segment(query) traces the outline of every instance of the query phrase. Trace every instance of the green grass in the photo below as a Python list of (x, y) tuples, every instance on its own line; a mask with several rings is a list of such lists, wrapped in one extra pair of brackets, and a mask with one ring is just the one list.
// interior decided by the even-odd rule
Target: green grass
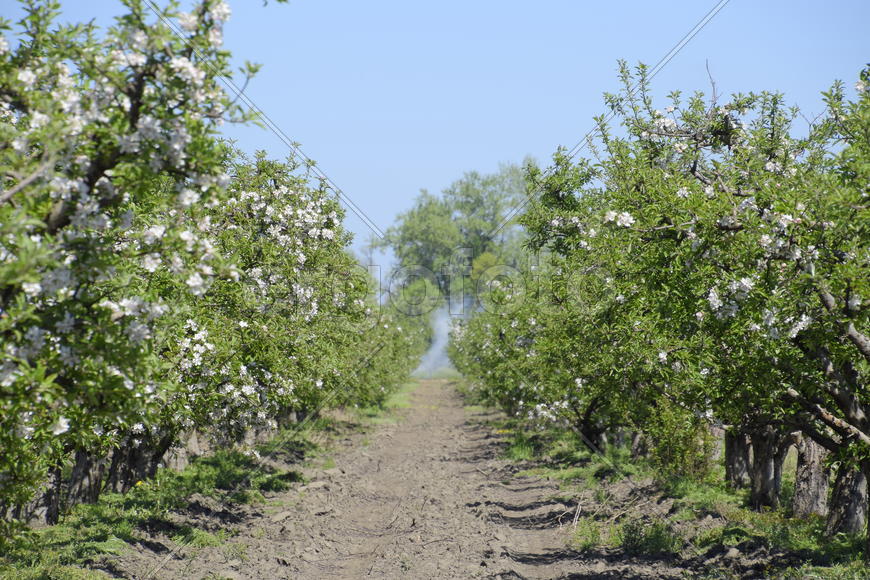
[(424, 379), (431, 379), (458, 380), (462, 380), (462, 375), (456, 370), (452, 368), (441, 368), (434, 372), (418, 377)]
[(264, 468), (252, 457), (236, 451), (218, 451), (212, 456), (197, 458), (181, 473), (162, 468), (152, 480), (139, 483), (125, 494), (108, 493), (103, 495), (98, 503), (77, 505), (64, 516), (59, 524), (35, 530), (27, 530), (10, 540), (0, 550), (0, 578), (98, 578), (106, 577), (79, 568), (106, 557), (121, 554), (140, 537), (142, 528), (166, 529), (177, 543), (199, 548), (222, 545), (229, 533), (225, 531), (214, 533), (189, 526), (178, 526), (169, 517), (171, 510), (183, 510), (188, 504), (187, 498), (197, 493), (230, 504), (262, 501), (264, 493), (288, 489), (290, 482), (301, 480), (297, 472)]
[(403, 385), (398, 389), (392, 393), (380, 404), (357, 408), (357, 414), (360, 420), (364, 425), (371, 426), (397, 424), (401, 419), (401, 415), (396, 411), (411, 407), (410, 397), (413, 392), (420, 384), (416, 381), (411, 381)]
[(187, 545), (196, 548), (214, 547), (222, 545), (226, 539), (228, 534), (225, 530), (219, 530), (217, 534), (212, 533), (198, 528), (185, 527), (181, 533), (173, 536), (172, 540), (177, 544)]
[(627, 520), (620, 525), (615, 535), (620, 546), (627, 555), (659, 556), (674, 555), (679, 553), (684, 543), (682, 538), (667, 521), (657, 518), (653, 518), (649, 520), (633, 519)]
[(516, 432), (511, 439), (509, 444), (505, 452), (506, 457), (515, 461), (523, 461), (532, 459), (536, 454), (534, 437), (531, 437), (521, 432)]
[(606, 531), (602, 523), (591, 517), (583, 517), (578, 519), (571, 538), (569, 542), (570, 546), (582, 552), (587, 552), (592, 551), (602, 545)]
[(824, 567), (815, 566), (808, 564), (795, 568), (791, 568), (784, 571), (779, 578), (783, 580), (867, 580), (870, 576), (870, 572), (867, 567), (862, 561), (856, 560), (851, 562)]
[[(781, 571), (785, 578), (870, 578), (870, 570), (860, 561), (864, 548), (864, 536), (826, 536), (822, 518), (792, 519), (788, 505), (794, 488), (795, 454), (790, 452), (783, 469), (782, 509), (758, 513), (748, 508), (748, 490), (731, 490), (724, 485), (724, 466), (716, 465), (705, 479), (699, 481), (683, 477), (662, 478), (647, 461), (632, 459), (627, 448), (608, 448), (603, 456), (592, 453), (573, 433), (557, 429), (531, 429), (519, 419), (496, 419), (487, 424), (506, 441), (505, 457), (517, 461), (535, 461), (538, 466), (519, 473), (544, 477), (560, 482), (563, 489), (592, 490), (593, 501), (606, 508), (614, 504), (609, 485), (626, 478), (639, 482), (654, 482), (663, 499), (674, 500), (668, 517), (635, 517), (625, 513), (622, 521), (605, 520), (603, 516), (579, 518), (568, 543), (577, 550), (586, 551), (604, 547), (620, 547), (625, 553), (649, 556), (669, 556), (680, 553), (688, 557), (702, 555), (715, 546), (737, 547), (743, 551), (759, 548), (796, 554), (805, 564), (797, 569)], [(709, 516), (725, 523), (713, 528), (693, 525)]]

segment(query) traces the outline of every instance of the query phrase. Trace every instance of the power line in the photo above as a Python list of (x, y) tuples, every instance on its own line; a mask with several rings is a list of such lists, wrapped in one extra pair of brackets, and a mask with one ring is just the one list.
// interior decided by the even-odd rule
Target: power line
[[(731, 0), (721, 0), (706, 13), (652, 68), (646, 76), (647, 80), (652, 80)], [(491, 232), (490, 236), (495, 235), (509, 223), (513, 220), (515, 216), (525, 208), (540, 191), (538, 183), (520, 204), (510, 211), (498, 226)], [(598, 124), (586, 133), (582, 139), (568, 152), (567, 159), (571, 160), (584, 148), (591, 138), (598, 130)], [(629, 88), (629, 96), (633, 95), (639, 87), (639, 82)], [(603, 118), (605, 123), (614, 117), (616, 112), (612, 111)], [(549, 169), (543, 173), (541, 180), (545, 179), (552, 174), (553, 169)]]
[(335, 182), (324, 173), (308, 155), (303, 152), (300, 146), (289, 138), (284, 132), (257, 104), (240, 89), (232, 79), (219, 73), (215, 66), (192, 44), (187, 36), (170, 20), (161, 13), (153, 0), (145, 0), (149, 7), (160, 20), (180, 39), (193, 51), (203, 64), (209, 68), (222, 83), (262, 121), (264, 125), (288, 147), (294, 157), (302, 161), (317, 178), (336, 194), (341, 201), (380, 239), (384, 239), (384, 233), (343, 191)]

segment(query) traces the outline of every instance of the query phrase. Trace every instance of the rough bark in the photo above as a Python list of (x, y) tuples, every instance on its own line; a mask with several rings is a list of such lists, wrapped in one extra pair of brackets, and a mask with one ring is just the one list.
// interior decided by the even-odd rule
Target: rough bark
[(95, 503), (98, 499), (101, 491), (106, 468), (106, 460), (102, 457), (97, 457), (84, 451), (77, 451), (75, 455), (75, 461), (70, 478), (68, 494), (68, 501), (70, 505), (81, 503)]
[[(870, 519), (866, 523), (864, 554), (864, 560), (865, 564), (870, 563)], [(862, 471), (864, 477), (865, 483), (870, 482), (870, 460), (864, 460), (861, 465)], [(865, 507), (870, 501), (865, 491)]]
[(835, 481), (831, 497), (827, 522), (827, 533), (832, 535), (840, 532), (852, 534), (860, 533), (866, 525), (868, 504), (867, 499), (867, 474), (853, 465), (841, 464), (837, 469)]
[(750, 480), (750, 444), (749, 437), (744, 433), (731, 428), (725, 431), (724, 440), (725, 470), (726, 476), (726, 484), (730, 487), (735, 489), (748, 487)]
[(114, 451), (108, 476), (107, 487), (113, 491), (122, 493), (127, 491), (138, 482), (153, 477), (161, 461), (172, 446), (174, 439), (174, 435), (168, 434), (150, 443), (137, 446), (129, 444)]
[(49, 483), (45, 498), (46, 509), (45, 514), (45, 523), (53, 525), (58, 523), (61, 510), (61, 501), (63, 490), (62, 472), (60, 466), (52, 467), (49, 473)]
[(782, 467), (786, 454), (791, 443), (790, 437), (770, 424), (756, 429), (751, 433), (752, 451), (752, 460), (750, 472), (751, 486), (750, 505), (756, 510), (767, 508), (775, 509), (779, 507), (781, 486)]
[(822, 446), (806, 436), (800, 436), (796, 446), (797, 450), (797, 466), (795, 480), (795, 487), (792, 505), (792, 509), (794, 517), (805, 517), (812, 514), (826, 517), (828, 510), (827, 500), (829, 484), (829, 471), (824, 465), (824, 461), (828, 453)]

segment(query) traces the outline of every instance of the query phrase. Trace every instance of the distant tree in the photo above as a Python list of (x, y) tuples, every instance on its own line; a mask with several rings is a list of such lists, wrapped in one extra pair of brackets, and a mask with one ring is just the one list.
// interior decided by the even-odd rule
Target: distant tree
[(444, 295), (458, 287), (467, 292), (472, 290), (458, 285), (470, 274), (473, 261), (487, 254), (500, 263), (515, 264), (521, 254), (520, 234), (516, 226), (504, 225), (512, 209), (518, 206), (524, 198), (525, 184), (523, 169), (518, 164), (505, 164), (494, 174), (467, 173), (437, 196), (423, 189), (411, 209), (399, 215), (396, 225), (388, 229), (384, 238), (378, 245), (391, 248), (398, 261), (394, 278), (428, 275), (435, 281)]

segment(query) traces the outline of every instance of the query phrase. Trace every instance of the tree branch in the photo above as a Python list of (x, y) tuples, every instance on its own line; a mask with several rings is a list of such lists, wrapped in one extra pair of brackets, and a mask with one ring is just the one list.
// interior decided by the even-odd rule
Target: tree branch
[(822, 433), (806, 422), (795, 421), (793, 420), (788, 422), (797, 428), (807, 436), (832, 453), (836, 453), (842, 448), (842, 443)]
[(870, 437), (858, 428), (835, 416), (828, 411), (818, 403), (812, 403), (800, 395), (795, 389), (790, 387), (785, 392), (800, 404), (816, 418), (824, 423), (836, 431), (855, 437), (865, 445), (870, 447)]
[[(865, 359), (870, 363), (870, 339), (865, 335), (856, 329), (853, 322), (844, 323), (838, 320), (837, 323), (848, 339), (853, 343)], [(834, 297), (830, 292), (823, 288), (817, 287), (816, 289), (822, 304), (829, 313), (835, 316), (837, 315), (836, 301)]]
[(50, 159), (41, 165), (32, 173), (20, 181), (7, 191), (0, 193), (0, 205), (4, 204), (12, 198), (16, 194), (32, 183), (54, 164), (54, 159)]

